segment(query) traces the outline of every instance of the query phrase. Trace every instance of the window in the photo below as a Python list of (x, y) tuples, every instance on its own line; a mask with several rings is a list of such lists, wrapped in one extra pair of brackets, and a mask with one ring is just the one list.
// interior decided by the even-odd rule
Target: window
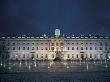
[(72, 50), (74, 50), (74, 47), (72, 47)]
[(54, 46), (54, 43), (50, 44), (53, 46)]
[(92, 54), (90, 54), (90, 58), (92, 58)]
[(29, 45), (29, 43), (26, 44)]
[(72, 54), (72, 58), (74, 58), (74, 54)]
[(34, 50), (34, 47), (32, 47), (32, 50)]
[(15, 46), (15, 43), (12, 43), (13, 46)]
[(71, 44), (74, 45), (74, 43)]
[(60, 45), (63, 46), (63, 42), (61, 42)]
[(100, 50), (102, 50), (102, 47), (100, 47)]
[(86, 47), (86, 50), (88, 50), (88, 47)]
[(102, 42), (100, 42), (100, 46), (102, 46)]
[(78, 51), (78, 46), (77, 49)]
[(38, 50), (38, 47), (36, 47), (36, 50)]
[(78, 57), (78, 53), (76, 57), (77, 59)]
[(25, 43), (22, 44), (25, 45)]
[(41, 57), (42, 59), (43, 57), (43, 53)]
[(31, 44), (34, 45), (34, 43)]
[(47, 46), (46, 48), (45, 46), (45, 50), (48, 50)]
[(92, 45), (92, 43), (89, 44)]
[(54, 47), (51, 47), (51, 50), (54, 50)]
[(25, 47), (23, 47), (23, 50), (25, 50)]
[(68, 59), (69, 57), (69, 53), (67, 57)]
[(23, 58), (25, 58), (25, 54), (23, 54)]
[(59, 43), (57, 41), (56, 46), (59, 46)]
[(92, 47), (90, 47), (90, 50), (92, 50)]
[(81, 50), (83, 50), (83, 47), (81, 47)]
[(105, 47), (105, 50), (107, 50), (107, 47)]
[(47, 54), (46, 53), (45, 58), (47, 58)]
[(83, 43), (80, 44), (83, 45)]
[(67, 49), (69, 50), (69, 46)]
[(20, 47), (18, 47), (18, 50), (20, 50)]
[(44, 44), (47, 45), (47, 43)]
[(13, 47), (13, 50), (15, 50), (15, 47)]
[(43, 45), (43, 43), (40, 44)]
[(27, 50), (29, 50), (29, 47), (27, 47)]
[(97, 50), (96, 46), (95, 49), (96, 50)]

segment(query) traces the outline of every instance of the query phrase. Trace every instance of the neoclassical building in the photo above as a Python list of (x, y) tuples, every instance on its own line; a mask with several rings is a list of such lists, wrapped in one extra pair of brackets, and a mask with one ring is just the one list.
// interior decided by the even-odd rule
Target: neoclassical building
[(90, 36), (92, 35), (86, 36), (82, 36), (84, 35), (78, 36), (61, 36), (60, 31), (60, 29), (55, 29), (55, 32), (54, 37), (49, 37), (45, 35), (44, 35), (40, 37), (30, 37), (25, 35), (18, 37), (0, 37), (0, 58), (2, 59), (7, 58), (11, 60), (45, 60), (52, 60), (56, 59), (67, 60), (101, 60), (105, 59), (110, 58), (110, 39), (109, 37), (101, 36)]

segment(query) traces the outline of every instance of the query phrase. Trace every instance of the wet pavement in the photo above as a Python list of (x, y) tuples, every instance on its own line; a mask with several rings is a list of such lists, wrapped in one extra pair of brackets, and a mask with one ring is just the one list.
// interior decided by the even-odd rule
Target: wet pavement
[(110, 61), (10, 61), (6, 64), (7, 63), (2, 63), (0, 66), (0, 82), (110, 82)]

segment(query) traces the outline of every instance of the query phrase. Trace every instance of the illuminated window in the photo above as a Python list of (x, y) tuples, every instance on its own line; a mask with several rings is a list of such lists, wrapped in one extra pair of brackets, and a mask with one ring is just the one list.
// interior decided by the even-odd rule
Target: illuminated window
[(72, 50), (74, 50), (74, 47), (72, 47)]
[(92, 50), (92, 47), (90, 47), (90, 50)]
[(83, 47), (81, 47), (81, 50), (83, 50)]
[(60, 45), (63, 46), (63, 42), (61, 42)]
[(45, 50), (48, 50), (47, 46), (46, 48), (45, 46)]
[(69, 53), (67, 57), (69, 58)]
[(54, 43), (50, 44), (53, 46), (54, 46)]
[(51, 47), (51, 50), (54, 50), (54, 47)]

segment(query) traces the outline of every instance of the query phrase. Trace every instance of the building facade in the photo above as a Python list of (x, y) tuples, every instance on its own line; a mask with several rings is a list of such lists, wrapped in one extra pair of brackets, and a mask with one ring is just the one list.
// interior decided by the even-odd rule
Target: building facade
[(44, 35), (41, 37), (29, 37), (24, 35), (20, 37), (1, 37), (0, 40), (0, 58), (3, 59), (5, 58), (13, 60), (47, 60), (55, 60), (53, 59), (58, 58), (62, 60), (102, 60), (110, 58), (110, 39), (109, 37), (95, 36), (90, 36), (92, 35), (86, 36), (62, 36), (60, 35), (60, 31), (59, 29), (55, 29), (55, 32), (54, 37), (49, 37), (45, 35)]

